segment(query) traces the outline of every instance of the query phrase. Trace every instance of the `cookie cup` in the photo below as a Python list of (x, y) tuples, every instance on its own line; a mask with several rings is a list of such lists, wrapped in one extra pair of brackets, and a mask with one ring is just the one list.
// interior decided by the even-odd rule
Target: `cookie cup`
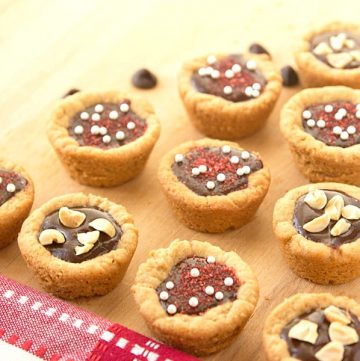
[[(243, 328), (255, 309), (258, 298), (258, 282), (249, 266), (234, 252), (226, 252), (206, 242), (194, 241), (185, 241), (175, 240), (168, 248), (152, 251), (146, 262), (140, 265), (133, 288), (134, 297), (148, 326), (157, 337), (172, 345), (197, 355), (207, 355), (218, 351), (228, 346)], [(160, 304), (156, 290), (158, 286), (168, 275), (172, 267), (185, 258), (193, 256), (206, 257), (211, 253), (218, 262), (233, 268), (242, 284), (238, 291), (236, 300), (209, 309), (202, 314), (196, 315), (177, 314), (173, 316), (169, 316)]]
[[(91, 186), (108, 187), (119, 185), (126, 182), (135, 177), (142, 171), (153, 148), (160, 134), (160, 124), (151, 105), (145, 100), (126, 93), (114, 91), (106, 92), (80, 92), (59, 101), (52, 114), (47, 134), (50, 141), (61, 161), (74, 179), (82, 184)], [(116, 103), (130, 98), (132, 110), (146, 121), (148, 127), (142, 136), (125, 145), (110, 149), (104, 150), (94, 146), (80, 146), (76, 140), (70, 136), (67, 129), (73, 117), (87, 107), (97, 103)]]
[(220, 146), (227, 145), (239, 150), (243, 150), (237, 143), (233, 143), (209, 139), (202, 139), (202, 140), (186, 142), (170, 151), (165, 155), (161, 161), (158, 176), (162, 187), (172, 209), (179, 220), (188, 227), (197, 231), (213, 233), (218, 233), (233, 229), (240, 228), (251, 220), (267, 193), (270, 183), (270, 174), (269, 169), (265, 167), (249, 175), (247, 188), (229, 193), (226, 195), (202, 196), (198, 195), (178, 180), (172, 169), (174, 158), (177, 153), (186, 153), (195, 147), (208, 146)]
[(281, 251), (291, 270), (298, 276), (319, 284), (341, 284), (352, 280), (360, 276), (360, 238), (350, 243), (344, 244), (337, 248), (332, 248), (322, 243), (309, 240), (302, 236), (296, 229), (293, 224), (294, 211), (297, 199), (308, 192), (310, 187), (314, 187), (317, 189), (340, 191), (360, 200), (360, 188), (343, 184), (333, 183), (318, 183), (311, 186), (307, 185), (292, 189), (281, 198), (277, 202), (274, 209), (273, 218), (273, 229), (278, 239)]
[(331, 67), (317, 58), (311, 51), (310, 41), (316, 36), (326, 32), (339, 31), (348, 31), (360, 34), (360, 26), (356, 24), (337, 22), (333, 22), (315, 28), (306, 33), (296, 46), (294, 54), (298, 69), (298, 73), (300, 77), (301, 82), (304, 87), (320, 87), (330, 85), (343, 85), (355, 88), (360, 88), (360, 68), (348, 69), (337, 69)]
[(0, 168), (15, 172), (19, 174), (28, 181), (24, 189), (18, 192), (4, 203), (0, 207), (0, 249), (6, 246), (16, 239), (23, 223), (27, 216), (28, 216), (34, 201), (34, 187), (33, 182), (28, 173), (21, 167), (11, 162), (3, 160), (0, 160)]
[(266, 320), (263, 333), (263, 343), (265, 350), (267, 361), (298, 361), (298, 359), (291, 356), (288, 350), (286, 341), (280, 337), (280, 335), (284, 327), (290, 322), (297, 317), (320, 308), (322, 309), (332, 305), (351, 311), (355, 316), (360, 317), (360, 305), (352, 299), (344, 296), (337, 296), (327, 293), (312, 294), (302, 293), (293, 296), (287, 299), (275, 308), (269, 315)]
[[(267, 55), (244, 54), (246, 58), (257, 61), (259, 71), (263, 74), (267, 81), (265, 89), (261, 95), (257, 98), (239, 102), (232, 102), (220, 97), (209, 94), (198, 92), (192, 83), (192, 74), (205, 64), (207, 57), (201, 57), (185, 62), (180, 72), (178, 79), (178, 87), (180, 95), (189, 116), (196, 128), (202, 133), (212, 138), (233, 140), (242, 138), (250, 135), (254, 133), (264, 126), (266, 121), (274, 107), (281, 90), (282, 84), (280, 75)], [(225, 54), (216, 54), (217, 58), (222, 58), (226, 56)]]
[(283, 135), (288, 143), (294, 159), (301, 172), (312, 182), (321, 182), (326, 181), (333, 182), (348, 183), (360, 186), (360, 144), (355, 145), (345, 148), (334, 146), (329, 146), (315, 138), (304, 130), (302, 123), (302, 113), (305, 108), (315, 103), (323, 103), (341, 100), (351, 101), (355, 103), (360, 103), (360, 90), (355, 90), (345, 87), (326, 87), (319, 89), (306, 89), (301, 91), (292, 97), (285, 105), (281, 113), (280, 127)]
[[(54, 198), (35, 210), (24, 223), (19, 236), (18, 242), (21, 253), (27, 265), (34, 273), (41, 285), (46, 291), (62, 298), (71, 299), (84, 296), (104, 295), (112, 290), (123, 278), (137, 246), (138, 233), (133, 223), (132, 217), (123, 206), (114, 203), (105, 198), (81, 193), (75, 193)], [(96, 207), (110, 214), (120, 226), (123, 233), (118, 243), (117, 248), (105, 254), (80, 263), (73, 263), (64, 261), (52, 255), (45, 247), (40, 244), (38, 239), (41, 227), (45, 217), (63, 206), (70, 207)]]

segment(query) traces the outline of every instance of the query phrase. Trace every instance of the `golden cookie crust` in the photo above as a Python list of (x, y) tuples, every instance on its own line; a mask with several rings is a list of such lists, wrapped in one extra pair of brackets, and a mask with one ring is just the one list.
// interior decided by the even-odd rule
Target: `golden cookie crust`
[[(112, 91), (105, 92), (80, 92), (59, 101), (52, 114), (47, 134), (50, 141), (58, 156), (73, 178), (82, 184), (92, 186), (109, 187), (118, 185), (126, 182), (138, 175), (143, 169), (150, 154), (160, 134), (160, 124), (151, 105), (145, 100), (124, 92)], [(68, 126), (74, 115), (87, 107), (97, 103), (115, 103), (125, 99), (130, 99), (132, 108), (135, 113), (146, 120), (147, 128), (144, 135), (125, 145), (115, 148), (105, 150), (91, 146), (80, 146), (77, 141), (68, 134)]]
[(19, 191), (2, 205), (0, 207), (0, 248), (3, 248), (16, 239), (19, 232), (24, 221), (29, 214), (34, 200), (34, 187), (32, 179), (26, 171), (20, 166), (8, 161), (0, 159), (0, 168), (16, 172), (26, 179), (28, 183), (23, 190)]
[(316, 139), (304, 130), (302, 123), (302, 112), (306, 107), (316, 103), (323, 103), (341, 100), (347, 100), (356, 103), (360, 103), (360, 90), (356, 90), (346, 87), (336, 86), (338, 87), (327, 87), (315, 89), (306, 89), (301, 91), (292, 97), (284, 106), (281, 113), (280, 126), (282, 134), (286, 138), (295, 161), (301, 172), (312, 182), (336, 182), (353, 184), (360, 187), (360, 144), (355, 145), (345, 148), (334, 146), (329, 146), (322, 142)]
[[(226, 252), (206, 242), (181, 240), (174, 240), (168, 248), (160, 249), (151, 252), (149, 258), (139, 267), (132, 290), (136, 301), (147, 324), (157, 337), (172, 345), (197, 355), (207, 355), (218, 351), (228, 346), (242, 329), (255, 309), (259, 293), (257, 279), (248, 265), (234, 252)], [(209, 309), (200, 315), (177, 314), (173, 316), (169, 316), (160, 304), (156, 290), (159, 285), (168, 275), (172, 267), (185, 258), (193, 256), (206, 257), (212, 254), (218, 262), (233, 268), (242, 284), (238, 290), (237, 299), (231, 302), (227, 302), (219, 306)]]
[(335, 250), (327, 245), (309, 240), (299, 234), (293, 224), (293, 219), (294, 211), (297, 199), (308, 192), (312, 189), (334, 190), (343, 192), (355, 198), (360, 200), (360, 188), (348, 185), (336, 183), (318, 183), (295, 188), (289, 191), (281, 198), (276, 203), (273, 214), (273, 226), (274, 232), (278, 239), (281, 251), (291, 270), (300, 277), (307, 279), (315, 283), (322, 284), (341, 284), (352, 280), (360, 276), (360, 238), (353, 242), (344, 244)]
[[(203, 140), (191, 141), (184, 143), (168, 152), (162, 159), (160, 165), (158, 173), (158, 177), (170, 205), (178, 219), (188, 227), (197, 231), (215, 233), (223, 232), (229, 229), (233, 229), (240, 228), (251, 220), (267, 193), (270, 183), (270, 173), (268, 168), (264, 164), (263, 168), (250, 174), (248, 178), (249, 182), (247, 188), (224, 195), (216, 196), (201, 196), (192, 191), (184, 184), (179, 181), (172, 170), (172, 166), (176, 153), (186, 153), (195, 147), (208, 146), (220, 147), (224, 145), (228, 145), (239, 150), (245, 150), (236, 143), (222, 141), (210, 139), (201, 139)], [(255, 151), (251, 153), (260, 156)]]
[(298, 72), (302, 84), (306, 87), (318, 87), (330, 85), (343, 85), (355, 88), (360, 88), (360, 68), (350, 69), (336, 69), (329, 66), (318, 59), (316, 57), (311, 51), (310, 46), (311, 39), (317, 35), (327, 32), (336, 31), (350, 31), (360, 35), (360, 26), (356, 24), (340, 22), (332, 22), (327, 24), (316, 27), (307, 32), (297, 44), (294, 55), (298, 68)]
[(299, 293), (287, 299), (271, 311), (266, 320), (263, 333), (263, 342), (266, 355), (268, 361), (298, 361), (298, 359), (290, 356), (287, 347), (286, 341), (280, 338), (280, 333), (284, 327), (295, 318), (318, 308), (325, 308), (331, 305), (350, 310), (355, 316), (360, 317), (360, 305), (353, 299), (343, 296), (335, 296), (329, 293), (309, 294), (311, 293)]
[[(280, 75), (267, 55), (245, 54), (246, 59), (251, 59), (257, 62), (259, 71), (263, 74), (267, 81), (267, 84), (263, 93), (257, 98), (240, 102), (232, 102), (217, 96), (199, 92), (193, 87), (191, 78), (194, 72), (206, 64), (206, 56), (201, 57), (190, 60), (184, 63), (178, 77), (178, 86), (179, 92), (190, 119), (198, 130), (205, 135), (213, 138), (233, 140), (242, 138), (250, 135), (254, 133), (264, 126), (266, 121), (275, 105), (281, 91), (282, 83)], [(225, 58), (228, 54), (215, 54), (218, 59)]]
[[(138, 232), (134, 225), (132, 217), (123, 206), (114, 203), (105, 198), (81, 193), (74, 193), (61, 196), (52, 199), (33, 212), (23, 225), (18, 240), (20, 251), (27, 265), (34, 273), (39, 282), (46, 291), (62, 298), (71, 299), (84, 296), (104, 295), (112, 290), (123, 278), (137, 246)], [(40, 229), (45, 217), (63, 206), (72, 207), (97, 207), (111, 215), (121, 227), (123, 233), (116, 249), (105, 254), (80, 263), (72, 263), (64, 261), (54, 256), (43, 246), (39, 242), (38, 238)]]

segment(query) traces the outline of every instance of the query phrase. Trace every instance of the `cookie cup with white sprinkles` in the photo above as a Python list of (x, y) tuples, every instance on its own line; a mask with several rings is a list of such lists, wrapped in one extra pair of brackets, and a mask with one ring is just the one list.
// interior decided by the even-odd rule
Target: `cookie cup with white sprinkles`
[(280, 125), (281, 131), (288, 143), (296, 163), (302, 173), (312, 182), (336, 182), (360, 185), (360, 91), (345, 87), (338, 86), (303, 90), (295, 95), (287, 102), (282, 111)]
[(3, 248), (16, 239), (22, 225), (26, 217), (28, 216), (34, 201), (34, 188), (33, 183), (28, 173), (21, 167), (13, 163), (6, 160), (0, 160), (0, 248)]
[(147, 324), (157, 337), (172, 345), (197, 355), (207, 355), (218, 351), (228, 346), (235, 338), (243, 328), (255, 309), (258, 298), (258, 283), (250, 267), (234, 252), (226, 252), (206, 242), (175, 240), (168, 248), (152, 251), (146, 262), (140, 265), (133, 288), (134, 297)]
[(265, 125), (266, 120), (273, 109), (281, 91), (281, 79), (280, 75), (267, 55), (244, 54), (218, 54), (193, 59), (184, 63), (178, 78), (178, 86), (180, 95), (190, 118), (197, 129), (202, 133), (212, 138), (234, 140), (253, 134)]
[(41, 285), (46, 291), (62, 298), (71, 299), (79, 297), (86, 297), (105, 294), (111, 291), (123, 278), (137, 246), (138, 233), (131, 216), (123, 206), (114, 203), (105, 198), (81, 193), (74, 193), (54, 198), (44, 204), (30, 215), (24, 223), (18, 238), (18, 242), (21, 253), (27, 265), (34, 273)]
[(186, 142), (168, 152), (161, 161), (158, 176), (167, 199), (177, 218), (188, 227), (198, 231), (216, 233), (241, 227), (251, 220), (267, 193), (270, 182), (270, 171), (263, 163), (259, 154), (245, 150), (235, 143), (209, 139), (202, 140)]
[(59, 102), (52, 113), (48, 135), (50, 141), (60, 159), (67, 169), (72, 177), (80, 183), (85, 185), (107, 187), (119, 185), (137, 176), (143, 169), (160, 133), (160, 125), (152, 107), (147, 101), (122, 92), (114, 91), (106, 92), (80, 92)]

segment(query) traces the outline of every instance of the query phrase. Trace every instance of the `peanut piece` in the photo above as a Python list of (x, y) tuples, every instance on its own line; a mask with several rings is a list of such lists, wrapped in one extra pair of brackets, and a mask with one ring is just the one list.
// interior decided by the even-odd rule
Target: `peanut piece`
[(327, 198), (325, 192), (321, 190), (317, 189), (311, 191), (305, 196), (304, 201), (312, 208), (317, 209), (321, 209), (325, 206), (327, 202)]
[(328, 306), (324, 311), (325, 316), (328, 321), (331, 322), (339, 322), (346, 325), (350, 323), (351, 321), (350, 317), (343, 311), (337, 307), (332, 305), (330, 306)]
[(320, 361), (342, 361), (344, 353), (344, 347), (341, 343), (334, 341), (332, 341), (327, 344), (318, 351), (315, 355), (316, 358)]
[(89, 231), (91, 232), (82, 233), (78, 233), (77, 236), (78, 241), (82, 244), (85, 245), (89, 243), (92, 244), (96, 243), (98, 241), (100, 234), (100, 232), (98, 231)]
[(116, 230), (113, 224), (108, 220), (104, 218), (98, 218), (89, 223), (89, 226), (99, 231), (106, 233), (108, 236), (113, 237), (115, 236), (116, 232)]
[(340, 69), (345, 68), (348, 64), (352, 62), (353, 58), (351, 54), (350, 56), (350, 53), (335, 53), (333, 54), (329, 54), (326, 56), (327, 60), (331, 66), (332, 65), (335, 68)]
[(288, 336), (293, 339), (296, 339), (302, 341), (308, 342), (314, 345), (318, 337), (318, 333), (317, 330), (318, 326), (317, 324), (307, 320), (301, 320), (289, 330)]
[(327, 55), (333, 52), (329, 45), (325, 42), (321, 42), (313, 49), (313, 53), (315, 53), (317, 55)]
[(59, 211), (59, 219), (61, 223), (65, 226), (69, 228), (76, 228), (80, 226), (84, 221), (86, 219), (86, 215), (84, 213), (77, 211), (72, 210), (67, 207), (61, 207)]
[(76, 246), (75, 249), (75, 254), (78, 255), (84, 254), (90, 251), (94, 246), (94, 244), (90, 243), (88, 243), (83, 246)]
[(351, 223), (350, 223), (343, 218), (341, 218), (332, 228), (330, 232), (332, 236), (338, 236), (348, 231), (351, 226)]
[(358, 334), (354, 328), (347, 326), (339, 322), (332, 322), (329, 327), (329, 336), (332, 341), (336, 341), (341, 343), (344, 346), (353, 344), (358, 342), (359, 340)]
[(330, 221), (330, 218), (326, 213), (322, 215), (303, 225), (303, 228), (307, 231), (313, 233), (321, 232), (322, 231), (328, 226)]
[(342, 216), (347, 219), (352, 220), (356, 220), (360, 219), (360, 208), (356, 206), (352, 205), (348, 205), (344, 207), (342, 211)]
[(344, 200), (342, 196), (338, 195), (337, 195), (330, 199), (330, 200), (326, 206), (325, 209), (325, 213), (328, 214), (331, 220), (337, 220), (340, 218), (342, 210), (344, 206)]
[(45, 245), (51, 245), (53, 242), (58, 243), (63, 243), (65, 242), (65, 238), (63, 234), (57, 230), (53, 229), (47, 229), (43, 231), (42, 231), (40, 235), (39, 236), (39, 240), (40, 244)]

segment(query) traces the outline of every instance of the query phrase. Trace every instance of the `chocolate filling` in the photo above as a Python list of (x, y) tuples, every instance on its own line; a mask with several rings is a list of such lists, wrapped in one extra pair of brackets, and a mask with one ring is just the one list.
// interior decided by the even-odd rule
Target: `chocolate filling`
[[(321, 348), (331, 341), (329, 337), (328, 331), (330, 324), (326, 318), (323, 310), (316, 310), (309, 313), (306, 313), (298, 317), (288, 324), (284, 328), (281, 332), (281, 338), (286, 341), (290, 355), (295, 358), (302, 361), (318, 361), (315, 355)], [(318, 326), (318, 333), (319, 335), (314, 345), (310, 343), (289, 338), (288, 336), (289, 330), (301, 320), (307, 320), (316, 323)], [(343, 361), (360, 361), (360, 342), (352, 345), (344, 346), (345, 351), (344, 354)], [(347, 326), (353, 327), (360, 336), (360, 323), (357, 317), (349, 312), (352, 322)]]
[[(162, 306), (166, 311), (169, 304), (175, 305), (178, 313), (193, 315), (200, 314), (211, 308), (236, 299), (238, 290), (241, 284), (233, 269), (225, 265), (217, 263), (208, 263), (205, 258), (195, 256), (184, 259), (173, 267), (170, 272), (168, 277), (155, 289), (158, 295), (163, 291), (168, 293), (169, 297), (166, 301), (159, 299)], [(198, 305), (194, 308), (188, 304), (191, 297), (196, 297), (198, 301)], [(225, 286), (224, 281), (226, 277), (231, 277), (234, 283), (230, 286)], [(196, 267), (199, 271), (199, 275), (193, 278), (190, 271)], [(215, 291), (210, 295), (205, 292), (207, 286), (212, 286)], [(220, 300), (216, 299), (216, 292), (221, 292), (224, 297)], [(174, 285), (173, 289), (168, 289), (166, 285), (170, 280)]]
[[(248, 70), (246, 66), (247, 61), (241, 54), (236, 54), (234, 55), (230, 55), (210, 65), (212, 69), (217, 70), (220, 72), (219, 78), (213, 79), (210, 75), (202, 76), (196, 71), (192, 76), (193, 86), (200, 92), (217, 96), (233, 102), (240, 102), (254, 98), (246, 94), (245, 89), (252, 86), (255, 82), (260, 85), (259, 96), (264, 89), (267, 82), (266, 79), (260, 71), (256, 70)], [(238, 64), (242, 67), (240, 72), (235, 72), (233, 77), (229, 79), (225, 75), (226, 70), (230, 70), (234, 64)], [(224, 86), (232, 86), (232, 94), (224, 94)]]
[[(48, 215), (44, 220), (39, 233), (47, 229), (55, 229), (61, 232), (65, 237), (66, 241), (62, 244), (58, 244), (54, 243), (45, 247), (52, 255), (67, 262), (76, 263), (80, 263), (84, 261), (89, 260), (101, 255), (108, 253), (116, 248), (122, 235), (122, 231), (120, 226), (110, 214), (97, 208), (91, 208), (82, 207), (78, 208), (70, 208), (73, 210), (79, 211), (87, 215), (83, 224), (76, 228), (68, 228), (61, 223), (59, 219), (59, 211), (56, 211)], [(115, 236), (111, 237), (104, 233), (100, 232), (99, 240), (95, 243), (93, 248), (86, 253), (79, 255), (75, 254), (75, 246), (81, 246), (81, 243), (77, 239), (77, 234), (88, 232), (95, 230), (88, 224), (98, 218), (103, 218), (109, 220), (114, 225), (116, 232)]]
[[(108, 103), (102, 103), (103, 111), (96, 111), (96, 104), (84, 109), (73, 117), (68, 128), (69, 135), (75, 139), (80, 146), (92, 146), (105, 149), (116, 148), (132, 142), (143, 135), (147, 128), (147, 124), (145, 120), (141, 118), (130, 109), (130, 100), (125, 100), (120, 104)], [(127, 104), (129, 107), (129, 111), (123, 112), (119, 109), (122, 104)], [(88, 114), (88, 119), (81, 119), (82, 112)], [(94, 113), (99, 119), (91, 119)], [(117, 113), (116, 119), (113, 119), (116, 113)], [(117, 132), (123, 132), (122, 136)]]
[[(329, 146), (337, 146), (345, 148), (353, 145), (360, 144), (360, 119), (355, 115), (359, 113), (360, 108), (351, 102), (339, 100), (340, 101), (326, 103), (314, 104), (305, 109), (311, 113), (310, 121), (302, 116), (303, 127), (305, 131), (310, 134), (316, 139), (321, 141)], [(339, 109), (346, 109), (346, 115), (339, 120), (335, 119), (335, 115), (338, 113)], [(334, 131), (335, 127), (340, 127), (342, 132), (346, 132), (347, 139), (342, 139), (340, 134), (335, 134)], [(322, 119), (325, 123), (325, 127), (318, 127), (317, 122)], [(333, 110), (329, 112), (324, 111), (326, 106), (332, 106)], [(315, 126), (313, 121), (313, 119), (315, 122)]]
[[(19, 174), (15, 172), (3, 169), (0, 169), (0, 206), (2, 205), (20, 191), (24, 189), (27, 184), (28, 183), (26, 179)], [(13, 192), (7, 190), (7, 186), (12, 183), (15, 187), (15, 189)]]
[[(248, 185), (248, 176), (246, 174), (239, 176), (236, 171), (244, 166), (249, 166), (252, 172), (257, 171), (263, 167), (262, 161), (253, 154), (249, 153), (249, 158), (245, 160), (241, 158), (243, 151), (232, 148), (230, 153), (224, 154), (221, 147), (199, 147), (191, 150), (184, 155), (184, 160), (178, 163), (174, 162), (172, 166), (172, 170), (180, 182), (184, 183), (191, 190), (201, 196), (223, 195), (246, 188)], [(192, 173), (192, 169), (200, 166), (204, 164), (207, 168), (206, 172), (200, 174), (195, 176)], [(208, 181), (213, 181), (215, 184), (215, 188), (211, 190), (206, 187)], [(220, 173), (224, 174), (226, 178), (221, 182), (217, 181), (217, 177)], [(239, 163), (233, 163), (229, 160), (234, 156), (239, 157)]]
[[(311, 241), (319, 242), (331, 247), (336, 248), (344, 244), (353, 242), (360, 238), (360, 220), (346, 220), (351, 223), (350, 229), (346, 232), (336, 237), (332, 236), (330, 233), (331, 228), (338, 222), (332, 219), (326, 229), (317, 233), (311, 233), (303, 229), (303, 225), (312, 220), (320, 216), (324, 213), (323, 209), (319, 210), (311, 208), (304, 200), (306, 195), (302, 195), (297, 201), (295, 206), (293, 222), (295, 227), (300, 234)], [(344, 193), (337, 191), (324, 190), (327, 197), (328, 201), (336, 195), (340, 195), (343, 197), (345, 206), (348, 205), (352, 205), (360, 207), (360, 201)]]

